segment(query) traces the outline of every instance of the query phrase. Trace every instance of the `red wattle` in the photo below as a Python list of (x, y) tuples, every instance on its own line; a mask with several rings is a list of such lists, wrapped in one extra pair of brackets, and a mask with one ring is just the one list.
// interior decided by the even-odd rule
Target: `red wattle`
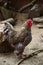
[(29, 18), (27, 22), (28, 26), (29, 27), (31, 28), (32, 26), (32, 20), (30, 19)]

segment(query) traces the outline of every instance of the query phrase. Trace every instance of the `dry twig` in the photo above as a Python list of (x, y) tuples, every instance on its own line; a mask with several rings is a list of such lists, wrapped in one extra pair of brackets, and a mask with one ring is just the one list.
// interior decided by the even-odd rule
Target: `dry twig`
[(32, 57), (38, 54), (39, 53), (43, 52), (43, 49), (39, 49), (41, 50), (38, 50), (30, 54), (26, 57), (20, 60), (17, 65), (19, 65), (24, 61), (31, 58)]
[(31, 0), (33, 1), (29, 3), (19, 9), (18, 12), (21, 12), (25, 9), (29, 7), (34, 5), (35, 4), (37, 0)]

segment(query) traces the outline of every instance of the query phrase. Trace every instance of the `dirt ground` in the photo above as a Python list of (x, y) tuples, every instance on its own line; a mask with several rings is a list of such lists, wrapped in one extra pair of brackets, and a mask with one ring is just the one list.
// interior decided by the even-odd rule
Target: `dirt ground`
[[(30, 44), (28, 45), (24, 51), (25, 54), (31, 54), (29, 53), (36, 51), (34, 50), (43, 49), (43, 29), (41, 29), (37, 28), (35, 24), (33, 24), (32, 29), (32, 40)], [(17, 65), (17, 64), (19, 60), (19, 59), (16, 58), (14, 54), (15, 53), (7, 54), (1, 54), (0, 52), (0, 65)], [(22, 63), (20, 64), (23, 65), (43, 65), (43, 52), (41, 53), (40, 53), (37, 55), (33, 57), (31, 57), (31, 58), (26, 60)]]

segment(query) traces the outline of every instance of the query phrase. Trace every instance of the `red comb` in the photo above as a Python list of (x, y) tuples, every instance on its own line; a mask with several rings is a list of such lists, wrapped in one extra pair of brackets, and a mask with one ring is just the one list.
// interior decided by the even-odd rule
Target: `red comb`
[(32, 20), (30, 19), (27, 20), (28, 27), (30, 27), (31, 29), (32, 24)]

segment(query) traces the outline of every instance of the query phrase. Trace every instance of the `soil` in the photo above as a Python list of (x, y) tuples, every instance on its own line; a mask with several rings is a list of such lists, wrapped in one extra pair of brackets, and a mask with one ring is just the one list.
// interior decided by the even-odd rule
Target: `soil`
[[(32, 30), (32, 40), (30, 44), (25, 48), (24, 53), (25, 54), (29, 54), (39, 49), (43, 49), (43, 29), (36, 28), (38, 27), (34, 24), (33, 23)], [(20, 59), (14, 56), (16, 55), (13, 53), (8, 54), (10, 53), (7, 54), (1, 54), (0, 52), (0, 65), (17, 65), (17, 64)], [(42, 52), (37, 55), (33, 57), (31, 57), (31, 58), (26, 60), (22, 63), (20, 64), (23, 65), (43, 65), (43, 52)]]

